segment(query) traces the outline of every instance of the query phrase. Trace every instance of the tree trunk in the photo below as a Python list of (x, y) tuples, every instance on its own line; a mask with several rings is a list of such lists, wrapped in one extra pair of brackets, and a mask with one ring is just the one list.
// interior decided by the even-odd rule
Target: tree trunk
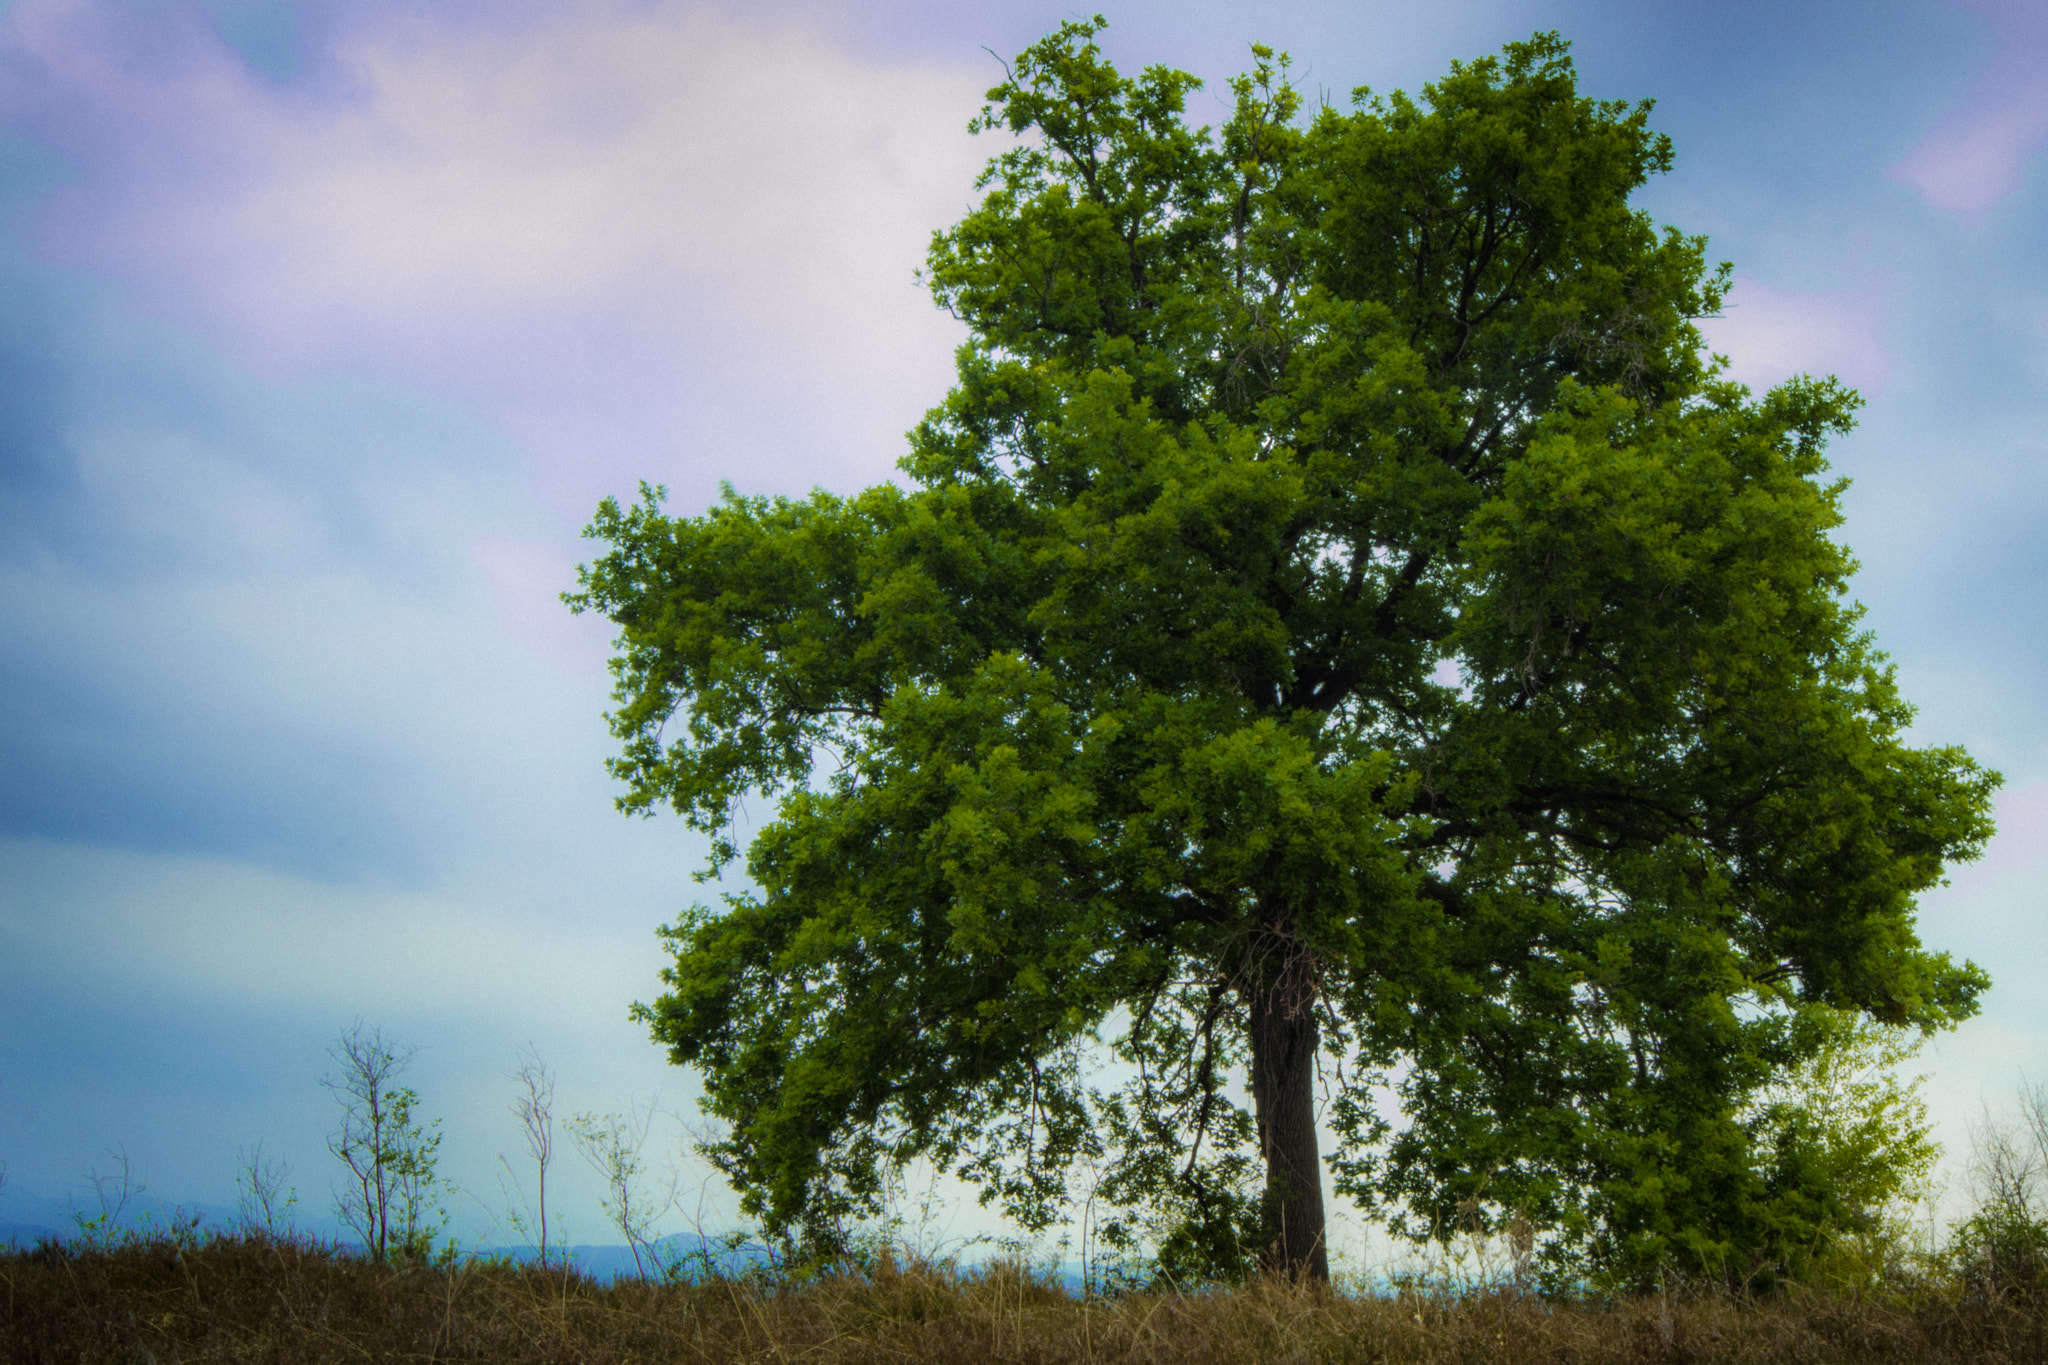
[(1260, 1148), (1266, 1167), (1266, 1185), (1262, 1205), (1262, 1261), (1265, 1269), (1291, 1278), (1327, 1282), (1328, 1268), (1318, 1136), (1314, 1102), (1319, 1038), (1311, 970), (1306, 950), (1283, 933), (1275, 935), (1277, 952), (1255, 967), (1247, 994), (1251, 1056), (1251, 1081)]

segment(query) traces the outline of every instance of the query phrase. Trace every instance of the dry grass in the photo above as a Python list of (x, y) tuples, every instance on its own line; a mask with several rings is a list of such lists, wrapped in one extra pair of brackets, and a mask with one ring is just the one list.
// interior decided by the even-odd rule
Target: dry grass
[(1142, 1365), (1315, 1362), (1479, 1363), (1752, 1362), (1756, 1363), (2048, 1361), (2048, 1310), (2021, 1300), (1959, 1301), (1935, 1292), (1879, 1297), (1801, 1291), (1756, 1302), (1704, 1298), (1561, 1304), (1509, 1292), (1351, 1296), (1273, 1283), (1198, 1295), (1136, 1295), (1083, 1301), (1010, 1265), (968, 1273), (921, 1265), (783, 1286), (738, 1280), (695, 1285), (597, 1284), (578, 1276), (496, 1264), (404, 1269), (376, 1266), (332, 1249), (249, 1236), (182, 1245), (169, 1240), (98, 1250), (44, 1249), (0, 1255), (0, 1359), (10, 1362), (356, 1362), (360, 1361), (601, 1362), (929, 1362), (935, 1365), (1078, 1361)]

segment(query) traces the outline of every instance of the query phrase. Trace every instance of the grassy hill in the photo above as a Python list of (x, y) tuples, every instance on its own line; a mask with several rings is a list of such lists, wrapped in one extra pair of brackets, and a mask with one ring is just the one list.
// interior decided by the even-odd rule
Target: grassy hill
[(1351, 1294), (1267, 1282), (1187, 1294), (1151, 1293), (1084, 1298), (1014, 1265), (996, 1263), (970, 1271), (882, 1259), (863, 1272), (781, 1283), (762, 1275), (663, 1285), (483, 1260), (440, 1266), (379, 1266), (329, 1246), (239, 1234), (208, 1239), (162, 1237), (95, 1249), (57, 1245), (0, 1253), (0, 1358), (8, 1362), (311, 1362), (415, 1359), (520, 1365), (524, 1362), (910, 1362), (934, 1365), (1081, 1362), (1175, 1365), (1328, 1361), (1548, 1365), (1552, 1362), (1741, 1362), (1746, 1365), (1904, 1364), (2048, 1360), (2048, 1295), (1930, 1278), (1878, 1292), (1802, 1288), (1750, 1300), (1721, 1293), (1563, 1302), (1502, 1287)]

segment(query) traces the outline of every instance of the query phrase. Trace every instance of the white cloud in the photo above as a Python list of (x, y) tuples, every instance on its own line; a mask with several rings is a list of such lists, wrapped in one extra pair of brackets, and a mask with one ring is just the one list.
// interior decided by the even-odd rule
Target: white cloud
[(624, 1002), (652, 992), (660, 960), (650, 928), (595, 924), (583, 915), (538, 916), (530, 906), (510, 915), (502, 902), (474, 905), (457, 896), (336, 885), (230, 860), (144, 853), (15, 837), (0, 837), (0, 933), (17, 965), (39, 965), (43, 988), (73, 974), (102, 990), (145, 989), (260, 1013), (283, 1007), (329, 1017), (496, 1019), (503, 1026), (600, 1032), (620, 1017)]

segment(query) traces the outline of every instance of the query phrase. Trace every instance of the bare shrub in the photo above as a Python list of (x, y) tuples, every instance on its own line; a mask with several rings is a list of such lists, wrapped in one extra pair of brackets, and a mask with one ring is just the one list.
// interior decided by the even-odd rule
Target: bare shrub
[(538, 1182), (535, 1205), (526, 1206), (517, 1178), (503, 1154), (499, 1158), (511, 1179), (512, 1192), (519, 1207), (510, 1214), (513, 1225), (535, 1248), (539, 1264), (546, 1268), (550, 1246), (547, 1199), (548, 1172), (554, 1158), (554, 1108), (555, 1080), (551, 1071), (535, 1054), (522, 1052), (520, 1069), (511, 1076), (518, 1088), (511, 1109), (519, 1120), (529, 1159), (533, 1162)]
[(329, 1149), (349, 1171), (347, 1182), (336, 1191), (336, 1211), (345, 1224), (360, 1237), (373, 1261), (384, 1262), (397, 1250), (416, 1260), (426, 1258), (445, 1219), (445, 1210), (430, 1208), (437, 1181), (435, 1167), (440, 1137), (438, 1120), (422, 1128), (413, 1115), (420, 1098), (415, 1090), (398, 1083), (418, 1049), (400, 1049), (385, 1038), (381, 1030), (369, 1030), (358, 1020), (329, 1052), (339, 1071), (323, 1080), (342, 1106), (341, 1128), (329, 1138)]
[(296, 1191), (287, 1187), (290, 1166), (279, 1158), (264, 1157), (260, 1141), (254, 1149), (240, 1149), (237, 1153), (238, 1214), (243, 1228), (276, 1237), (295, 1235), (294, 1211), (297, 1203)]
[(664, 1194), (655, 1195), (645, 1182), (646, 1168), (644, 1150), (657, 1108), (652, 1100), (643, 1106), (635, 1102), (625, 1113), (578, 1113), (567, 1122), (568, 1133), (584, 1158), (606, 1183), (601, 1204), (610, 1222), (620, 1230), (634, 1259), (637, 1277), (648, 1279), (650, 1268), (663, 1269), (654, 1249), (656, 1223), (675, 1206), (678, 1185), (672, 1169)]

